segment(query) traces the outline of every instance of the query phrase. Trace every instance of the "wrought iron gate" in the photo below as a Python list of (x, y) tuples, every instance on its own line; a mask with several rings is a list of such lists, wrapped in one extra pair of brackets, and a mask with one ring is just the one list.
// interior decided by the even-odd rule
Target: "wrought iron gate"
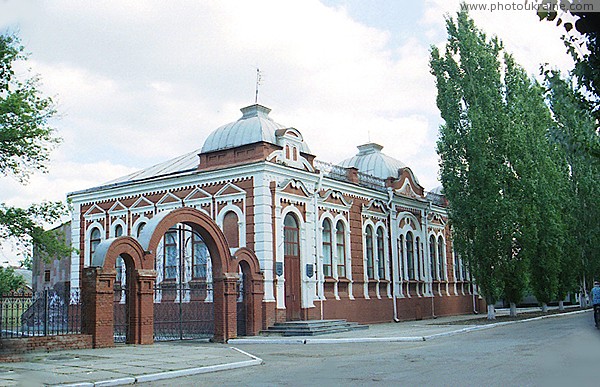
[[(114, 313), (113, 317), (114, 331), (114, 343), (125, 343), (127, 338), (129, 319), (129, 313), (127, 299), (128, 295), (127, 290), (127, 283), (119, 281), (115, 282), (114, 291), (114, 296), (113, 309)], [(117, 279), (120, 279), (118, 274)]]
[(214, 316), (212, 278), (210, 259), (207, 247), (199, 234), (188, 227), (183, 225), (178, 225), (167, 232), (158, 247), (155, 265), (157, 272), (157, 279), (154, 291), (154, 337), (156, 341), (208, 338), (214, 336)]
[(238, 296), (237, 299), (237, 336), (245, 336), (247, 333), (247, 305), (245, 291), (244, 281), (244, 277), (242, 273), (240, 273), (240, 279), (238, 280), (237, 287)]

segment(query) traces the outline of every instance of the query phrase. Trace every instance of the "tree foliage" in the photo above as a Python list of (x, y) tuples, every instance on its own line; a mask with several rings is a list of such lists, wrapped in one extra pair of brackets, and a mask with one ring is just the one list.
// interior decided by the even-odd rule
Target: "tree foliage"
[[(14, 68), (16, 62), (26, 60), (24, 49), (15, 35), (4, 34), (0, 36), (0, 174), (14, 177), (19, 181), (25, 183), (33, 171), (45, 171), (51, 150), (61, 141), (48, 121), (56, 112), (51, 98), (44, 97), (38, 88), (39, 79), (35, 76), (24, 79), (17, 77)], [(35, 204), (25, 209), (10, 206), (0, 202), (0, 242), (10, 238), (17, 241), (21, 254), (31, 254), (31, 246), (35, 245), (42, 255), (47, 258), (67, 255), (71, 250), (52, 233), (44, 232), (43, 224), (56, 221), (62, 215), (66, 213), (66, 206), (60, 202), (47, 202), (40, 204)]]
[(15, 273), (13, 268), (4, 268), (0, 267), (0, 296), (8, 293), (11, 291), (17, 290), (21, 288), (25, 285), (25, 280), (22, 276)]
[[(556, 132), (556, 140), (568, 148), (568, 152), (587, 155), (591, 157), (593, 162), (600, 162), (600, 133), (598, 125), (600, 121), (600, 12), (570, 11), (570, 9), (579, 9), (570, 6), (577, 2), (573, 0), (560, 0), (560, 4), (564, 6), (560, 12), (556, 10), (557, 0), (544, 0), (544, 2), (555, 6), (548, 12), (541, 8), (538, 14), (542, 20), (555, 21), (557, 26), (563, 25), (566, 33), (562, 38), (576, 65), (571, 74), (577, 79), (576, 89), (583, 92), (576, 93), (587, 111), (596, 119), (596, 125), (586, 126), (584, 130), (569, 133), (561, 132)], [(574, 25), (570, 22), (563, 22), (563, 17), (569, 14), (576, 19)]]
[(445, 122), (440, 129), (441, 134), (437, 146), (441, 159), (440, 174), (446, 196), (450, 202), (449, 213), (453, 227), (455, 245), (459, 254), (467, 260), (477, 283), (489, 304), (493, 304), (500, 295), (501, 266), (510, 250), (511, 239), (509, 227), (511, 212), (503, 190), (511, 172), (504, 161), (507, 117), (503, 108), (503, 88), (498, 59), (503, 45), (496, 39), (489, 39), (476, 28), (466, 11), (458, 12), (456, 21), (451, 18), (447, 19), (448, 42), (443, 57), (436, 47), (432, 47), (430, 64), (438, 89), (437, 103)]
[[(570, 147), (568, 143), (560, 142), (569, 168), (568, 207), (565, 213), (568, 220), (569, 250), (569, 255), (573, 260), (572, 266), (570, 270), (580, 274), (583, 280), (585, 275), (600, 277), (600, 261), (597, 251), (597, 247), (600, 242), (600, 180), (600, 165), (591, 154), (580, 152)], [(554, 121), (553, 130), (559, 137), (570, 138), (575, 138), (584, 133), (589, 133), (597, 124), (593, 113), (578, 90), (572, 78), (563, 78), (559, 72), (545, 69), (544, 73), (547, 90), (547, 98), (552, 110)], [(575, 284), (571, 283), (567, 286), (572, 288)]]
[(432, 47), (430, 64), (438, 90), (437, 103), (444, 121), (437, 146), (440, 157), (440, 175), (449, 204), (449, 213), (452, 224), (457, 252), (468, 260), (474, 276), (489, 305), (501, 297), (512, 304), (520, 302), (526, 290), (531, 289), (541, 303), (546, 303), (554, 299), (569, 282), (560, 277), (571, 274), (564, 258), (567, 227), (564, 218), (569, 172), (563, 151), (549, 140), (550, 129), (554, 124), (551, 113), (545, 100), (543, 87), (525, 72), (504, 49), (498, 38), (488, 38), (474, 24), (465, 9), (457, 14), (456, 20), (447, 18), (448, 41), (443, 56), (436, 47)]

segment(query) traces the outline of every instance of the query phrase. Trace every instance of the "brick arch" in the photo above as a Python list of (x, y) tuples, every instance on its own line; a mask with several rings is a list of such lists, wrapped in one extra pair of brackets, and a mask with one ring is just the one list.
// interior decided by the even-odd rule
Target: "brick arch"
[(182, 207), (169, 212), (162, 212), (157, 214), (147, 223), (138, 239), (146, 255), (144, 259), (153, 264), (156, 258), (157, 247), (166, 232), (173, 226), (177, 224), (184, 224), (190, 227), (201, 236), (209, 251), (212, 264), (213, 282), (213, 293), (215, 333), (213, 341), (225, 342), (230, 338), (235, 338), (237, 334), (237, 314), (236, 309), (238, 270), (237, 265), (231, 257), (230, 250), (223, 233), (215, 221), (209, 216), (200, 210), (189, 207)]
[(127, 343), (132, 344), (153, 344), (153, 287), (156, 276), (156, 271), (152, 270), (153, 262), (144, 259), (145, 253), (138, 241), (131, 237), (123, 236), (106, 240), (98, 245), (91, 262), (91, 266), (84, 269), (82, 281), (82, 295), (83, 301), (86, 306), (82, 311), (84, 333), (92, 334), (92, 342), (94, 347), (110, 347), (114, 346), (113, 332), (114, 328), (114, 285), (116, 278), (115, 264), (118, 257), (122, 256), (125, 261), (128, 272), (128, 284), (127, 305), (129, 316)]
[(144, 250), (137, 240), (128, 236), (120, 236), (122, 237), (113, 238), (102, 241), (97, 247), (93, 257), (92, 258), (91, 266), (96, 267), (101, 267), (105, 271), (114, 269), (117, 257), (122, 256), (130, 261), (134, 269), (153, 269), (153, 262), (148, 263), (148, 259), (144, 260)]
[[(230, 267), (231, 261), (229, 249), (224, 235), (220, 228), (208, 215), (201, 211), (190, 207), (182, 207), (169, 212), (163, 212), (156, 215), (147, 223), (139, 238), (139, 242), (145, 251), (154, 258), (155, 256), (157, 247), (165, 233), (174, 225), (181, 223), (189, 226), (201, 236), (205, 243), (210, 253), (213, 270), (213, 277), (219, 277), (228, 272), (234, 272), (238, 269)], [(153, 259), (149, 259), (153, 263)]]
[(253, 251), (245, 247), (237, 250), (234, 254), (233, 261), (240, 266), (244, 275), (244, 280), (247, 291), (244, 298), (244, 302), (246, 302), (246, 335), (250, 336), (257, 335), (261, 329), (267, 329), (263, 323), (262, 312), (262, 301), (264, 294), (264, 278), (260, 268), (259, 262), (257, 257)]

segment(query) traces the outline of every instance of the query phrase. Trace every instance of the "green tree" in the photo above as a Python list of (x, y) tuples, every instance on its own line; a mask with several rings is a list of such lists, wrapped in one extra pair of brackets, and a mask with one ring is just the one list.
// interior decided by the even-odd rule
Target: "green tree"
[(511, 256), (513, 213), (505, 190), (512, 179), (510, 168), (506, 161), (507, 131), (508, 118), (503, 103), (504, 96), (499, 61), (502, 45), (497, 38), (488, 39), (483, 32), (477, 29), (465, 10), (458, 12), (456, 19), (446, 18), (448, 40), (443, 57), (436, 47), (432, 47), (430, 65), (438, 88), (437, 104), (445, 123), (441, 126), (437, 149), (440, 156), (440, 175), (445, 194), (449, 201), (449, 215), (453, 226), (455, 245), (458, 253), (467, 259), (473, 275), (488, 305), (488, 318), (495, 318), (493, 305), (501, 294), (503, 265)]
[[(49, 120), (56, 112), (52, 99), (42, 95), (38, 88), (39, 80), (34, 76), (21, 80), (15, 75), (14, 64), (18, 61), (23, 61), (27, 58), (17, 36), (3, 33), (0, 37), (0, 174), (13, 177), (25, 184), (29, 176), (36, 171), (45, 172), (51, 151), (60, 141), (54, 130), (49, 124)], [(53, 234), (44, 232), (43, 227), (44, 223), (54, 222), (62, 215), (66, 213), (66, 206), (60, 202), (47, 202), (33, 205), (25, 209), (10, 206), (0, 202), (0, 241), (11, 239), (16, 240), (21, 254), (27, 256), (31, 254), (33, 243), (37, 246), (42, 256), (46, 258), (69, 255), (70, 249)]]
[(21, 288), (25, 285), (24, 277), (15, 273), (13, 268), (4, 268), (0, 267), (0, 297), (5, 294), (9, 293), (11, 291), (17, 290)]
[[(575, 67), (572, 72), (577, 81), (577, 88), (584, 92), (577, 94), (582, 102), (596, 119), (596, 125), (588, 126), (576, 132), (557, 132), (555, 139), (572, 152), (590, 156), (593, 162), (600, 162), (600, 132), (598, 126), (600, 119), (600, 13), (596, 11), (589, 12), (585, 11), (568, 11), (579, 7), (564, 7), (565, 11), (557, 11), (555, 7), (550, 11), (540, 8), (538, 14), (541, 20), (556, 21), (557, 26), (563, 25), (567, 34), (562, 37), (568, 52), (572, 57), (575, 63)], [(570, 21), (563, 23), (562, 19), (567, 14), (572, 15), (575, 20), (574, 26)], [(559, 0), (564, 5), (571, 5), (577, 1), (574, 0)], [(545, 0), (542, 2), (556, 5), (558, 0)]]
[[(565, 157), (569, 170), (568, 199), (565, 203), (565, 218), (569, 219), (567, 245), (569, 250), (567, 256), (572, 257), (575, 261), (563, 270), (578, 273), (581, 289), (585, 291), (589, 285), (592, 278), (600, 276), (600, 260), (598, 256), (597, 247), (600, 242), (600, 202), (600, 164), (596, 162), (594, 157), (588, 153), (578, 151), (564, 142), (560, 142), (563, 148)], [(597, 122), (584, 98), (576, 87), (573, 78), (562, 78), (558, 71), (544, 70), (548, 101), (553, 113), (554, 122), (553, 129), (558, 138), (575, 138), (596, 128)], [(574, 280), (565, 282), (563, 292), (573, 290)]]

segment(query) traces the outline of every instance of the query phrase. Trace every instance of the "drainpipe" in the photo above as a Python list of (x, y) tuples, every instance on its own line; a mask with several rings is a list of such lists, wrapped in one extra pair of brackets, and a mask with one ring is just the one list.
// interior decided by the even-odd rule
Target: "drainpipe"
[[(314, 235), (315, 257), (315, 275), (317, 275), (317, 287), (322, 280), (318, 275), (322, 275), (319, 269), (318, 264), (318, 221), (319, 217), (318, 210), (318, 198), (319, 192), (322, 186), (323, 176), (324, 176), (322, 171), (319, 171), (319, 179), (316, 186), (313, 194), (314, 208), (315, 217), (314, 228), (315, 233)], [(317, 293), (320, 293), (319, 297), (320, 305), (320, 319), (323, 320), (324, 316), (323, 301), (324, 295), (323, 290), (319, 292), (319, 288), (317, 288)]]
[[(390, 244), (389, 242), (390, 250), (390, 254), (392, 260), (393, 258), (393, 249), (392, 234), (393, 226), (392, 209), (393, 191), (391, 187), (388, 187), (388, 200), (387, 204), (388, 210), (389, 236)], [(390, 277), (392, 282), (393, 316), (393, 321), (397, 323), (401, 321), (398, 319), (397, 304), (397, 296), (395, 280), (393, 269), (393, 261), (390, 267)]]

